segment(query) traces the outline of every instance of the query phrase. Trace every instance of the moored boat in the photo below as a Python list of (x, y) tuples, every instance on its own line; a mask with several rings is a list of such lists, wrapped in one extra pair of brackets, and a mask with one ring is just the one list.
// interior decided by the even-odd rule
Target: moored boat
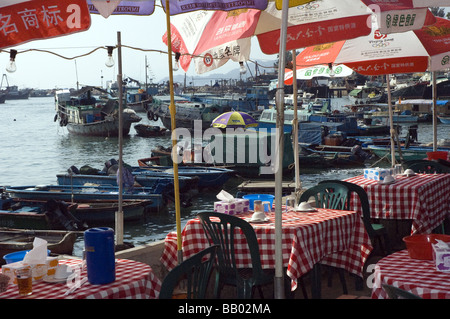
[(57, 230), (83, 230), (87, 227), (83, 223), (72, 215), (77, 205), (70, 204), (60, 201), (50, 200), (46, 201), (34, 200), (20, 200), (2, 196), (0, 203), (0, 227), (5, 227), (21, 229)]
[[(47, 241), (47, 248), (54, 254), (63, 254), (72, 255), (75, 242), (78, 236), (78, 232), (68, 231), (46, 230), (13, 229), (7, 228), (0, 228), (0, 257), (13, 252), (25, 250), (31, 250), (33, 247), (33, 242), (36, 237), (43, 239)], [(0, 261), (1, 264), (4, 264), (3, 257)]]
[[(24, 186), (6, 187), (5, 191), (11, 198), (30, 199), (47, 200), (51, 199), (77, 203), (89, 202), (101, 199), (102, 200), (113, 200), (118, 201), (118, 187), (110, 186), (86, 185), (82, 186), (70, 185), (39, 185), (37, 186)], [(122, 196), (123, 200), (134, 199), (148, 200), (152, 202), (150, 205), (146, 206), (146, 209), (159, 209), (164, 206), (163, 194), (156, 192), (154, 188), (137, 187), (132, 190), (124, 190)]]
[[(395, 149), (395, 157), (397, 161), (401, 161), (422, 160), (427, 158), (427, 153), (433, 151), (433, 147), (419, 146), (411, 146), (407, 148), (403, 147), (399, 150), (401, 150), (401, 157), (398, 148)], [(377, 145), (368, 145), (368, 148), (380, 158), (389, 157), (391, 153), (391, 149), (389, 145), (385, 146)], [(438, 147), (437, 151), (445, 151), (449, 152), (450, 148), (446, 147)]]
[[(75, 204), (77, 205), (73, 213), (76, 218), (90, 225), (113, 224), (116, 217), (116, 212), (118, 209), (118, 201), (101, 200), (95, 201)], [(144, 217), (145, 208), (151, 204), (150, 200), (123, 200), (122, 206), (124, 222), (139, 220)]]
[[(109, 137), (114, 136), (118, 136), (121, 130), (123, 135), (128, 135), (132, 123), (140, 122), (141, 118), (132, 109), (124, 108), (123, 113), (123, 124), (121, 129), (119, 126), (119, 104), (118, 100), (113, 98), (105, 91), (101, 89), (93, 87), (86, 87), (78, 91), (72, 93), (67, 90), (56, 91), (56, 115), (54, 120), (59, 122), (59, 126), (65, 126), (70, 133), (76, 135)], [(97, 90), (102, 93), (105, 97), (95, 97), (93, 90)]]
[(446, 124), (450, 124), (450, 116), (438, 116), (439, 119), (441, 123)]
[(138, 136), (145, 137), (163, 136), (167, 133), (167, 129), (163, 127), (150, 125), (142, 124), (136, 124), (134, 127)]
[[(198, 188), (208, 188), (221, 187), (234, 173), (234, 171), (229, 169), (224, 168), (210, 167), (188, 166), (178, 166), (178, 175), (182, 177), (186, 177), (197, 178)], [(143, 165), (141, 166), (133, 168), (133, 173), (136, 176), (150, 174), (154, 172), (163, 172), (173, 174), (173, 166), (147, 166)]]

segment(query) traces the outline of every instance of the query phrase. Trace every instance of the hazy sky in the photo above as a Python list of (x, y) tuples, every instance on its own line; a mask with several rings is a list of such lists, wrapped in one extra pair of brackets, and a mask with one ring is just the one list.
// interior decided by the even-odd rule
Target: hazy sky
[[(21, 88), (61, 88), (76, 87), (77, 75), (80, 85), (102, 85), (102, 76), (104, 85), (107, 80), (117, 80), (117, 50), (114, 50), (115, 65), (112, 69), (105, 66), (107, 51), (103, 49), (97, 50), (93, 54), (73, 60), (67, 60), (48, 53), (34, 52), (19, 53), (27, 49), (44, 49), (70, 58), (87, 53), (100, 46), (115, 46), (117, 42), (117, 31), (121, 32), (122, 45), (145, 49), (161, 50), (167, 52), (167, 47), (162, 41), (162, 37), (166, 29), (166, 20), (164, 12), (161, 8), (157, 7), (151, 16), (111, 16), (106, 19), (99, 15), (91, 15), (91, 27), (87, 31), (51, 39), (38, 40), (26, 43), (20, 46), (14, 47), (19, 52), (16, 57), (17, 72), (8, 74), (5, 69), (10, 57), (7, 53), (0, 54), (0, 68), (2, 68), (2, 74), (7, 74), (9, 85), (17, 85)], [(145, 82), (145, 56), (146, 56), (154, 82), (159, 83), (164, 78), (168, 77), (168, 59), (166, 54), (147, 52), (123, 48), (122, 52), (123, 62), (123, 75)], [(273, 60), (276, 56), (263, 55), (255, 38), (251, 58)], [(239, 69), (238, 63), (230, 61), (223, 67), (216, 71), (224, 74), (233, 68)], [(190, 77), (211, 77), (215, 72), (199, 75), (195, 73), (193, 62), (187, 74)], [(185, 74), (181, 69), (174, 74)]]

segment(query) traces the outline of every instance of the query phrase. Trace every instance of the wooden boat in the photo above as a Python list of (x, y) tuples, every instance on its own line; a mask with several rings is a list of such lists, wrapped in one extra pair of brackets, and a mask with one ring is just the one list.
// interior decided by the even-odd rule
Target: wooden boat
[(134, 127), (136, 131), (138, 136), (144, 137), (148, 137), (161, 136), (165, 135), (167, 131), (167, 129), (163, 127), (143, 124), (136, 124)]
[[(115, 214), (118, 209), (118, 201), (100, 201), (81, 203), (77, 203), (73, 215), (78, 219), (86, 223), (90, 226), (104, 224), (113, 224), (116, 218)], [(122, 206), (124, 222), (139, 220), (144, 217), (145, 208), (152, 203), (148, 200), (123, 200)]]
[(57, 230), (83, 230), (86, 228), (81, 221), (76, 219), (73, 215), (76, 205), (70, 204), (64, 202), (51, 200), (50, 201), (30, 200), (21, 200), (3, 197), (0, 200), (0, 227), (7, 227), (21, 229)]
[[(117, 187), (117, 177), (110, 175), (99, 175), (77, 174), (56, 174), (58, 185), (71, 185), (82, 186), (87, 184), (108, 186), (112, 186)], [(149, 188), (164, 189), (173, 185), (173, 175), (168, 174), (163, 172), (158, 175), (156, 171), (154, 175), (149, 174), (147, 175), (139, 174), (135, 174), (135, 182), (139, 184), (140, 186)], [(180, 183), (184, 186), (189, 179), (186, 177), (182, 177)]]
[(364, 167), (366, 162), (368, 162), (372, 156), (371, 152), (366, 149), (364, 151), (361, 147), (355, 146), (356, 147), (321, 145), (307, 145), (300, 143), (299, 161), (303, 167), (314, 167), (327, 168), (332, 167), (336, 168), (343, 167)]
[(439, 119), (442, 124), (450, 124), (450, 116), (438, 116)]
[[(52, 254), (65, 254), (72, 255), (74, 245), (77, 238), (80, 233), (71, 231), (43, 230), (26, 230), (22, 229), (0, 228), (0, 257), (13, 252), (25, 250), (31, 250), (33, 247), (33, 242), (35, 237), (43, 239), (48, 242), (48, 248)], [(0, 263), (4, 264), (4, 260), (1, 258)]]
[[(433, 152), (433, 147), (417, 146), (410, 146), (409, 148), (401, 147), (401, 154), (403, 158), (403, 161), (420, 160), (427, 158), (427, 152)], [(389, 145), (385, 146), (375, 145), (368, 145), (368, 148), (380, 158), (386, 157), (390, 159), (391, 149)], [(400, 154), (397, 147), (396, 149), (395, 156), (397, 161), (401, 161)], [(450, 151), (450, 148), (442, 147), (438, 147), (437, 151)]]
[[(184, 177), (188, 177), (197, 179), (198, 188), (207, 188), (222, 187), (225, 182), (230, 178), (234, 171), (229, 169), (223, 168), (211, 167), (189, 166), (178, 166), (178, 172), (179, 176)], [(133, 174), (151, 174), (154, 172), (163, 172), (173, 174), (173, 166), (140, 166), (133, 168)], [(140, 163), (144, 163), (145, 161), (143, 158)]]
[[(138, 116), (134, 110), (127, 108), (123, 109), (123, 124), (121, 129), (119, 128), (119, 118), (118, 109), (119, 105), (118, 100), (106, 95), (109, 93), (99, 88), (91, 87), (86, 87), (72, 94), (68, 90), (56, 91), (56, 112), (55, 121), (59, 121), (60, 126), (66, 126), (69, 133), (76, 135), (109, 137), (118, 135), (121, 130), (123, 135), (128, 135), (132, 123), (139, 122), (142, 118)], [(107, 98), (94, 97), (94, 89), (102, 92)]]
[[(72, 185), (45, 185), (39, 186), (26, 186), (6, 187), (5, 192), (12, 198), (40, 200), (47, 200), (51, 199), (77, 203), (82, 203), (95, 201), (100, 199), (103, 200), (118, 200), (118, 187), (110, 186), (86, 185), (82, 186)], [(150, 205), (145, 208), (150, 209), (158, 209), (162, 207), (165, 202), (161, 193), (157, 193), (153, 188), (137, 187), (132, 190), (128, 191), (124, 189), (123, 196), (123, 200), (134, 199), (147, 200), (152, 201)]]

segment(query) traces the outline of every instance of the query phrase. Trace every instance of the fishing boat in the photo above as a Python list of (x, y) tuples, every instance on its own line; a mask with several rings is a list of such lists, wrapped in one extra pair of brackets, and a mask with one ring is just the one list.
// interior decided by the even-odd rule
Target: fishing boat
[(60, 201), (50, 200), (46, 201), (36, 200), (22, 200), (10, 198), (2, 194), (0, 201), (0, 227), (7, 227), (21, 229), (59, 230), (70, 230), (74, 231), (87, 229), (85, 224), (73, 216), (76, 205), (70, 204)]
[[(42, 200), (48, 200), (52, 199), (57, 200), (76, 203), (81, 203), (90, 202), (98, 200), (118, 200), (119, 188), (112, 186), (84, 185), (85, 186), (69, 185), (38, 185), (36, 186), (24, 186), (6, 187), (5, 192), (12, 198)], [(163, 207), (164, 201), (162, 191), (158, 191), (153, 188), (137, 187), (130, 190), (124, 190), (122, 196), (123, 200), (134, 199), (147, 200), (151, 201), (150, 205), (146, 206), (146, 209), (159, 209)]]
[[(178, 175), (181, 177), (188, 177), (197, 179), (197, 185), (199, 189), (205, 188), (209, 188), (222, 187), (225, 182), (234, 174), (234, 171), (230, 169), (213, 167), (187, 166), (178, 166)], [(150, 174), (153, 174), (153, 172), (162, 172), (169, 173), (173, 175), (173, 166), (147, 166), (145, 159), (141, 159), (139, 163), (140, 166), (136, 167), (133, 167), (133, 174), (137, 174), (135, 176)]]
[[(66, 173), (68, 174), (56, 174), (58, 185), (73, 185), (82, 186), (88, 184), (95, 185), (114, 186), (118, 186), (116, 175), (73, 174)], [(173, 183), (174, 179), (173, 174), (166, 172), (160, 172), (157, 171), (146, 174), (142, 174), (138, 172), (134, 175), (134, 181), (142, 187), (157, 188), (166, 190), (170, 187), (173, 187)], [(190, 177), (180, 176), (179, 181), (179, 185), (180, 189), (185, 189), (192, 180)], [(189, 187), (193, 187), (192, 183)]]
[[(215, 118), (225, 112), (231, 110), (231, 108), (222, 106), (215, 104), (209, 104), (201, 102), (192, 102), (187, 100), (175, 102), (176, 112), (176, 128), (186, 128), (190, 130), (197, 128), (204, 130), (208, 129)], [(169, 109), (169, 104), (163, 100), (158, 100), (158, 96), (154, 97), (155, 102), (149, 106), (147, 113), (148, 118), (154, 121), (160, 119), (165, 127), (170, 130), (171, 128), (171, 115)]]
[(450, 124), (450, 116), (438, 116), (438, 118), (442, 124)]
[(134, 127), (138, 136), (145, 137), (149, 137), (162, 136), (166, 135), (167, 131), (167, 129), (163, 127), (150, 125), (142, 124), (136, 124)]
[[(59, 122), (60, 126), (67, 127), (68, 132), (75, 135), (109, 137), (118, 135), (120, 131), (119, 122), (119, 104), (118, 100), (110, 96), (105, 90), (94, 87), (85, 87), (80, 90), (75, 92), (71, 92), (67, 90), (61, 90), (56, 92), (56, 114), (54, 120)], [(132, 123), (139, 122), (142, 118), (138, 116), (134, 110), (128, 108), (124, 108), (123, 113), (122, 135), (128, 135)], [(104, 96), (95, 96), (95, 92), (99, 92)]]
[[(401, 158), (397, 147), (395, 150), (395, 157), (397, 161), (401, 161), (422, 160), (427, 158), (427, 152), (433, 152), (433, 147), (423, 146), (411, 146), (407, 148), (401, 146)], [(380, 158), (390, 158), (391, 150), (389, 145), (384, 146), (378, 145), (368, 145), (368, 148)], [(438, 147), (436, 151), (443, 151), (450, 152), (450, 147)]]
[(336, 145), (310, 145), (302, 143), (299, 143), (299, 153), (301, 165), (307, 167), (333, 167), (337, 168), (342, 167), (364, 167), (367, 162), (375, 156), (366, 148), (363, 149), (360, 145), (355, 145), (352, 147)]
[(384, 88), (380, 85), (367, 83), (363, 86), (359, 86), (349, 92), (348, 96), (351, 102), (355, 104), (356, 103), (360, 104), (363, 103), (371, 103), (382, 102), (385, 97)]
[[(89, 226), (107, 224), (109, 225), (114, 223), (116, 218), (116, 213), (118, 209), (118, 202), (110, 200), (97, 200), (99, 201), (94, 201), (82, 203), (77, 203), (73, 215), (78, 219), (88, 224)], [(142, 219), (144, 216), (146, 207), (151, 205), (151, 200), (124, 200), (122, 203), (123, 218), (124, 222), (134, 221)]]
[[(47, 247), (52, 254), (63, 254), (72, 255), (75, 242), (78, 236), (78, 232), (69, 231), (47, 230), (32, 230), (4, 228), (0, 228), (0, 257), (10, 253), (18, 251), (29, 250), (33, 249), (33, 240), (37, 237), (47, 241)], [(1, 258), (0, 263), (4, 264), (4, 260)]]

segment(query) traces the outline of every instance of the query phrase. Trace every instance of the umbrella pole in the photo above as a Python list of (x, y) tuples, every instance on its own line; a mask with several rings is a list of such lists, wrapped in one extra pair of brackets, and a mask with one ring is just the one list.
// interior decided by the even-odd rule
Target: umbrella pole
[(166, 0), (166, 16), (167, 32), (168, 54), (169, 71), (170, 89), (170, 111), (171, 119), (172, 141), (172, 156), (174, 179), (175, 212), (176, 216), (177, 244), (177, 257), (178, 263), (181, 263), (183, 259), (182, 247), (181, 226), (180, 203), (179, 183), (178, 176), (177, 150), (177, 142), (175, 133), (176, 127), (176, 120), (175, 122), (176, 110), (174, 100), (173, 77), (172, 54), (171, 34), (170, 19), (170, 7), (169, 0)]
[(284, 280), (283, 271), (282, 248), (282, 192), (283, 170), (283, 166), (284, 128), (284, 73), (286, 61), (287, 24), (288, 16), (288, 0), (283, 0), (282, 7), (282, 23), (280, 33), (280, 49), (278, 71), (278, 80), (279, 86), (277, 89), (277, 95), (278, 99), (276, 99), (277, 112), (276, 127), (276, 134), (278, 142), (278, 148), (277, 157), (275, 168), (275, 245), (275, 267), (274, 290), (274, 295), (276, 299), (284, 299)]
[(123, 200), (123, 163), (122, 159), (123, 155), (123, 129), (122, 131), (123, 123), (123, 97), (122, 74), (122, 65), (121, 42), (121, 35), (120, 31), (117, 32), (118, 52), (118, 70), (117, 81), (119, 88), (119, 130), (118, 134), (119, 146), (119, 152), (118, 185), (119, 189), (118, 202), (118, 210), (116, 213), (115, 229), (116, 235), (116, 245), (123, 245), (123, 210), (122, 206)]
[(387, 89), (388, 101), (389, 119), (390, 129), (391, 149), (391, 167), (394, 167), (396, 163), (395, 154), (395, 140), (394, 142), (395, 135), (395, 131), (393, 123), (393, 112), (391, 100), (391, 92), (389, 78), (389, 74), (386, 74)]
[(296, 57), (295, 50), (292, 50), (293, 64), (293, 90), (294, 96), (293, 100), (294, 106), (294, 114), (292, 132), (293, 147), (294, 153), (295, 175), (295, 188), (296, 198), (297, 198), (301, 189), (300, 173), (299, 166), (299, 152), (298, 129), (298, 116), (297, 112), (298, 108), (297, 91), (298, 90), (297, 85)]
[(433, 106), (433, 110), (432, 114), (433, 116), (432, 120), (433, 126), (433, 151), (437, 151), (437, 103), (436, 101), (437, 97), (436, 78), (436, 73), (434, 70), (432, 73), (432, 92)]

